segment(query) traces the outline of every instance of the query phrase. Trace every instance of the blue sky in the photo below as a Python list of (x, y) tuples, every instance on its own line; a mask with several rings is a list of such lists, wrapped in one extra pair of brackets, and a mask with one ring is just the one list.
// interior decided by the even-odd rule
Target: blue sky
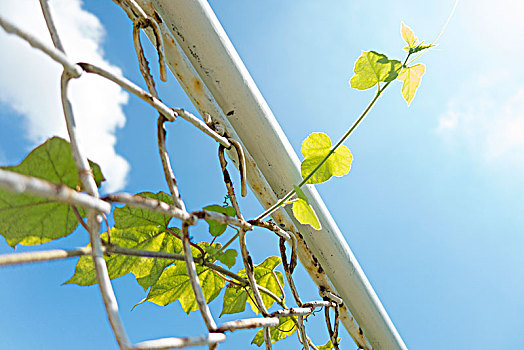
[[(523, 73), (516, 61), (523, 52), (521, 16), (523, 5), (511, 0), (493, 1), (461, 1), (437, 49), (421, 57), (427, 72), (409, 109), (400, 94), (400, 83), (393, 84), (346, 144), (355, 156), (349, 175), (316, 186), (409, 349), (524, 348), (523, 250), (524, 244), (524, 100)], [(351, 2), (340, 1), (264, 2), (230, 0), (210, 3), (297, 153), (303, 139), (312, 132), (322, 131), (337, 140), (370, 100), (372, 93), (352, 90), (348, 83), (354, 64), (362, 50), (374, 50), (400, 60), (403, 56), (400, 21), (407, 23), (422, 40), (431, 41), (438, 34), (453, 5), (453, 1)], [(73, 274), (74, 260), (0, 269), (4, 287), (0, 291), (0, 349), (116, 348), (96, 287), (59, 286)], [(72, 92), (86, 134), (83, 139), (92, 159), (99, 162), (110, 181), (104, 190), (167, 191), (156, 149), (154, 112), (142, 102), (97, 79), (83, 79)], [(31, 148), (50, 136), (63, 133), (57, 90), (60, 67), (0, 32), (0, 42), (11, 54), (0, 57), (0, 165), (17, 164)], [(143, 86), (136, 62), (128, 18), (110, 1), (85, 1), (80, 11), (77, 1), (50, 1), (56, 8), (58, 29), (62, 24), (66, 48), (75, 59), (109, 65)], [(189, 209), (221, 202), (226, 190), (220, 180), (215, 144), (181, 120), (168, 127), (168, 141), (180, 190)], [(184, 314), (177, 302), (163, 308), (146, 302), (130, 312), (131, 307), (145, 296), (139, 285), (129, 275), (113, 281), (126, 328), (133, 342), (163, 336), (198, 335), (205, 329), (198, 313)], [(0, 3), (0, 11), (23, 28), (37, 32), (41, 22), (37, 0)], [(161, 84), (160, 93), (168, 104), (195, 111), (171, 75), (167, 84)], [(38, 247), (18, 247), (18, 251), (85, 246), (88, 235), (79, 230), (69, 237)], [(255, 262), (278, 253), (277, 240), (253, 236)], [(247, 348), (254, 331), (231, 333), (223, 349)], [(327, 340), (321, 315), (306, 325), (314, 340), (321, 345)], [(306, 300), (317, 298), (314, 285), (300, 269), (296, 275)], [(251, 195), (241, 203), (247, 217), (255, 217), (262, 210)], [(296, 347), (295, 336), (274, 348)], [(343, 349), (354, 349), (351, 339), (343, 334)], [(13, 251), (0, 238), (0, 254)], [(210, 305), (215, 315), (220, 314), (219, 299)], [(96, 92), (96, 103), (81, 97)], [(205, 240), (205, 225), (195, 229)]]

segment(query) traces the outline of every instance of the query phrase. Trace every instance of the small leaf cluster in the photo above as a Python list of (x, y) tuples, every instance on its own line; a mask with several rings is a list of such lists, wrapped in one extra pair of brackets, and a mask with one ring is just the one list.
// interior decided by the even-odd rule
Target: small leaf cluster
[[(389, 58), (385, 55), (374, 51), (364, 51), (354, 64), (354, 74), (349, 82), (351, 87), (358, 90), (366, 90), (377, 86), (377, 92), (370, 105), (357, 121), (354, 126), (358, 125), (363, 118), (389, 84), (396, 80), (403, 82), (401, 92), (408, 105), (412, 102), (425, 71), (425, 64), (407, 65), (409, 57), (414, 54), (435, 46), (431, 44), (425, 44), (419, 41), (412, 30), (401, 22), (401, 35), (407, 46), (403, 49), (409, 53), (404, 62)], [(304, 180), (299, 186), (294, 186), (294, 193), (298, 196), (290, 202), (294, 204), (292, 210), (295, 217), (300, 223), (309, 225), (318, 230), (321, 226), (317, 217), (305, 194), (299, 187), (305, 184), (316, 184), (326, 182), (333, 176), (343, 176), (349, 172), (353, 158), (349, 149), (342, 144), (355, 128), (353, 126), (334, 147), (331, 146), (331, 140), (326, 134), (317, 132), (308, 136), (303, 142), (301, 151), (304, 157), (301, 166), (301, 173)]]

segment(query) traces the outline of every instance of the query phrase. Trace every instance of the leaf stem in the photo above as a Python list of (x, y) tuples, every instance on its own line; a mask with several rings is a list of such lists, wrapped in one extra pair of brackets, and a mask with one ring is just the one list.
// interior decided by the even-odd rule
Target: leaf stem
[[(383, 87), (379, 87), (374, 97), (359, 117), (351, 126), (335, 145), (331, 149), (328, 153), (322, 160), (297, 186), (302, 187), (327, 160), (347, 139), (351, 135), (374, 105), (385, 89), (389, 86), (392, 81), (388, 81)], [(280, 200), (257, 217), (255, 221), (261, 220), (274, 212), (286, 202), (290, 198), (296, 193), (295, 188), (289, 192)], [(412, 53), (408, 53), (406, 58), (403, 63), (402, 67), (404, 67)]]

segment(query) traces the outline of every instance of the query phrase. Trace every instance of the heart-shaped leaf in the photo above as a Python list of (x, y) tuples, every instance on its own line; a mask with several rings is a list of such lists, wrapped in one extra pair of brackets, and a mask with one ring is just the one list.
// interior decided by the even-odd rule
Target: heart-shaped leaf
[(354, 70), (355, 75), (350, 80), (351, 87), (361, 90), (365, 90), (370, 88), (381, 82), (388, 82), (393, 80), (397, 77), (402, 65), (399, 60), (389, 60), (386, 55), (380, 54), (374, 51), (364, 51), (355, 63)]
[[(213, 236), (220, 236), (227, 228), (227, 224), (223, 224), (213, 220), (208, 220), (204, 220), (208, 223), (209, 227), (209, 233)], [(232, 217), (236, 216), (236, 211), (233, 207), (229, 206), (227, 207), (223, 207), (219, 205), (210, 205), (203, 208), (204, 210), (209, 211), (225, 214)]]
[[(301, 151), (305, 158), (301, 165), (302, 178), (306, 178), (323, 160), (327, 156), (331, 149), (331, 140), (325, 133), (312, 133), (303, 142)], [(349, 172), (351, 164), (353, 158), (351, 153), (347, 147), (343, 145), (336, 150), (329, 157), (314, 173), (307, 182), (309, 184), (321, 183), (327, 181), (333, 176), (343, 176)]]

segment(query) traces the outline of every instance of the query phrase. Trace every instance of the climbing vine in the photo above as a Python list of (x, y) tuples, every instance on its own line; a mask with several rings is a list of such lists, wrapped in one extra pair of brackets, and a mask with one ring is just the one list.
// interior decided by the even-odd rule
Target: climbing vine
[[(338, 328), (339, 316), (346, 308), (333, 290), (322, 290), (322, 300), (303, 302), (294, 284), (292, 275), (297, 264), (297, 240), (301, 239), (296, 231), (285, 230), (266, 218), (282, 207), (292, 204), (292, 211), (299, 222), (320, 230), (321, 225), (302, 188), (306, 185), (323, 183), (334, 177), (343, 176), (350, 171), (353, 155), (344, 143), (362, 121), (388, 87), (396, 80), (402, 82), (401, 92), (408, 105), (412, 102), (425, 71), (425, 65), (413, 63), (420, 55), (411, 60), (412, 56), (434, 46), (419, 41), (412, 30), (402, 22), (401, 35), (406, 43), (406, 56), (402, 62), (373, 51), (364, 51), (356, 61), (349, 84), (356, 90), (376, 89), (375, 95), (355, 122), (334, 145), (326, 134), (318, 132), (308, 136), (302, 144), (301, 182), (294, 185), (292, 190), (254, 219), (244, 218), (227, 166), (226, 149), (237, 157), (241, 176), (241, 197), (246, 195), (246, 157), (241, 143), (224, 133), (205, 117), (204, 122), (184, 109), (167, 107), (159, 97), (140, 40), (139, 30), (146, 30), (153, 35), (158, 54), (161, 81), (166, 79), (163, 45), (165, 33), (162, 23), (133, 1), (114, 1), (126, 11), (133, 23), (133, 37), (141, 72), (148, 88), (147, 92), (125, 79), (92, 64), (71, 62), (60, 42), (45, 0), (41, 0), (42, 7), (55, 47), (48, 47), (0, 16), (0, 27), (18, 36), (63, 66), (62, 85), (62, 100), (70, 141), (57, 137), (52, 137), (29, 153), (19, 165), (0, 167), (0, 233), (13, 248), (19, 245), (38, 245), (70, 235), (81, 225), (90, 235), (91, 243), (86, 247), (65, 251), (48, 251), (0, 256), (0, 266), (80, 256), (72, 276), (64, 283), (82, 286), (99, 285), (116, 339), (122, 349), (168, 348), (202, 344), (212, 347), (225, 340), (225, 332), (243, 328), (260, 328), (251, 343), (270, 348), (272, 343), (297, 333), (302, 347), (306, 349), (339, 349)], [(157, 135), (160, 158), (170, 192), (113, 193), (100, 197), (98, 190), (105, 179), (99, 165), (84, 157), (76, 140), (73, 113), (67, 97), (67, 84), (70, 79), (79, 78), (84, 74), (96, 74), (114, 82), (151, 105), (158, 112)], [(218, 143), (218, 163), (223, 173), (226, 197), (226, 204), (214, 204), (188, 211), (178, 189), (165, 144), (167, 131), (165, 125), (179, 117), (190, 122)], [(122, 325), (109, 281), (131, 273), (144, 291), (144, 296), (134, 307), (149, 301), (163, 307), (177, 301), (185, 312), (200, 311), (209, 332), (203, 337), (158, 339), (131, 345)], [(257, 264), (253, 263), (246, 241), (246, 233), (259, 226), (280, 238), (280, 256), (270, 256)], [(307, 335), (303, 321), (321, 308), (325, 310), (329, 338), (324, 345), (315, 345)], [(245, 312), (247, 304), (257, 317), (217, 325), (207, 305), (223, 293), (221, 315)], [(199, 241), (190, 232), (200, 219), (207, 223), (209, 238)], [(361, 332), (356, 331), (352, 336), (359, 348), (371, 348)], [(294, 307), (288, 306), (285, 291), (286, 282), (293, 293)], [(231, 270), (240, 258), (244, 267), (237, 271)], [(215, 241), (221, 236), (228, 237), (224, 245)], [(109, 225), (106, 215), (112, 215), (113, 224)], [(105, 222), (105, 230), (101, 231), (101, 222)], [(335, 317), (330, 320), (330, 309)]]

